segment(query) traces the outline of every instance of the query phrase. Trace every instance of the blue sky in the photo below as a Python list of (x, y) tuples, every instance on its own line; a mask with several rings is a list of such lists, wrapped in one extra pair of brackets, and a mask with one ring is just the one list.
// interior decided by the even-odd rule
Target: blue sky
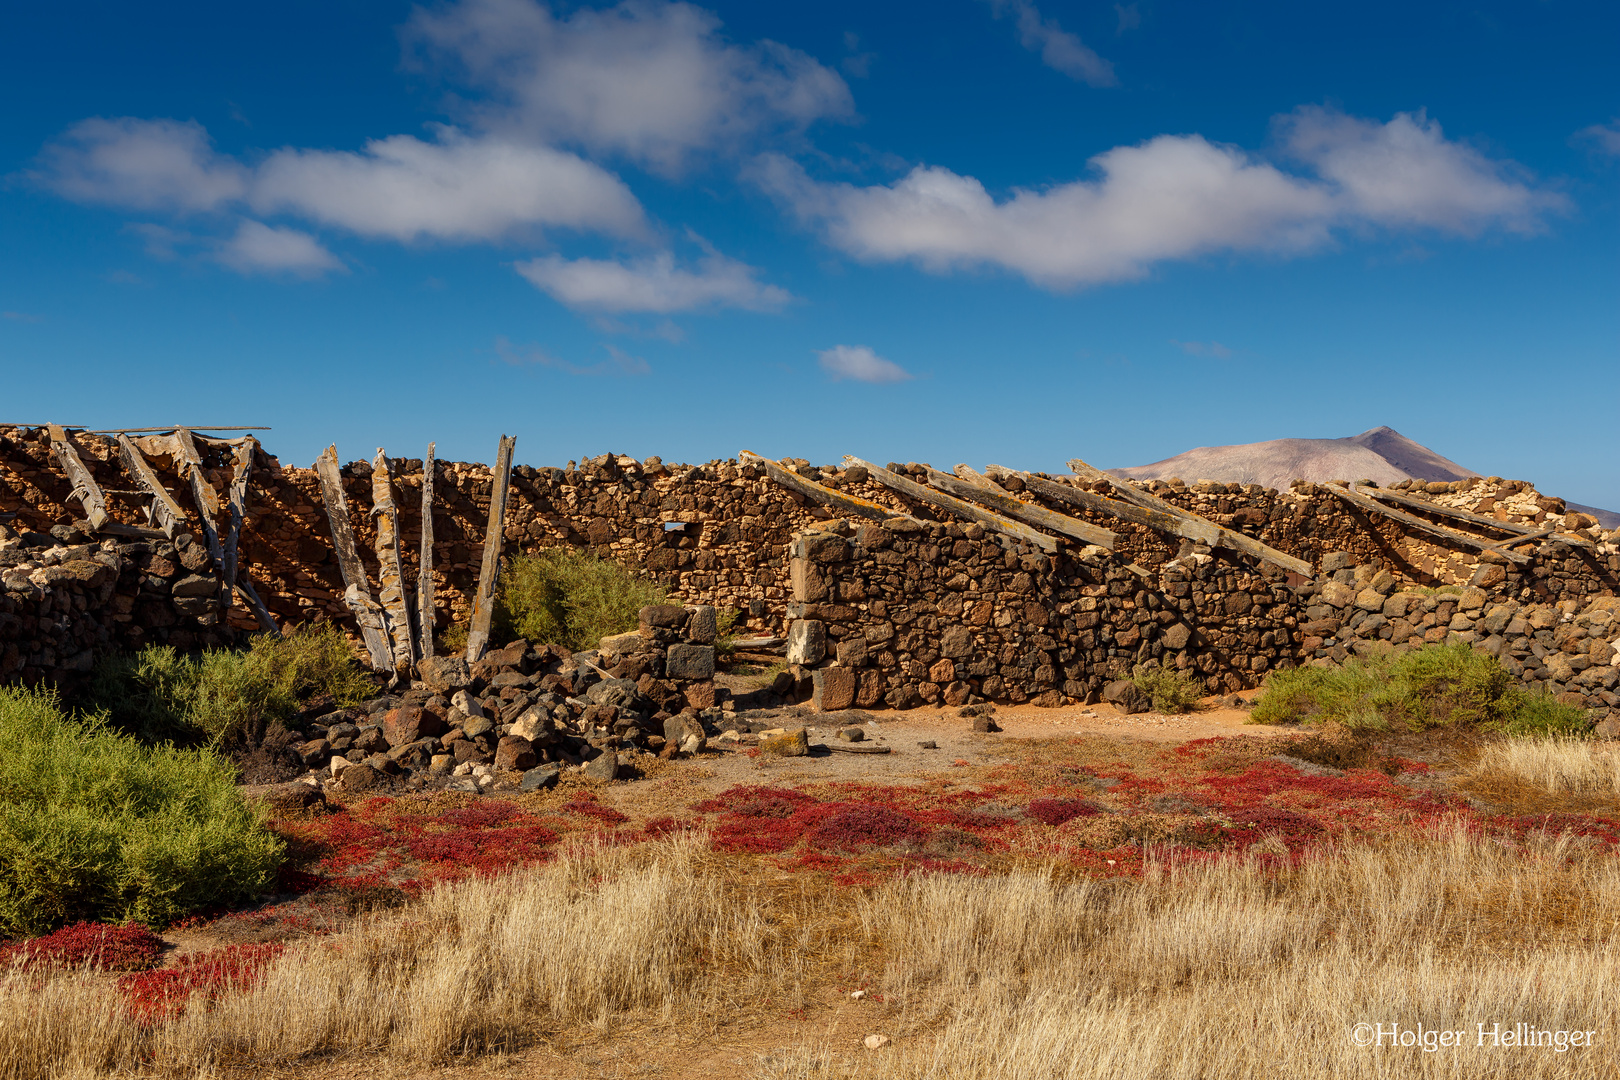
[(1343, 5), (945, 0), (933, 5), (553, 5), (507, 0), (418, 5), (331, 1), (261, 7), (74, 3), (12, 8), (0, 48), (0, 308), (1, 422), (263, 424), (283, 461), (306, 465), (331, 440), (347, 460), (375, 452), (490, 460), (498, 433), (516, 434), (519, 461), (551, 465), (606, 451), (696, 461), (736, 454), (1002, 464), (1054, 471), (1075, 455), (1104, 466), (1143, 464), (1200, 445), (1353, 434), (1384, 423), (1479, 471), (1526, 479), (1582, 503), (1620, 508), (1615, 448), (1620, 149), (1619, 15), (1612, 4), (1551, 1)]

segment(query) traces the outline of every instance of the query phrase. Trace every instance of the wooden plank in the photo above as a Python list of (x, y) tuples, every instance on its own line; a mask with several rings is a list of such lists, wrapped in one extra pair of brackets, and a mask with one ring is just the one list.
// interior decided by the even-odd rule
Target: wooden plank
[(340, 570), (345, 586), (345, 601), (355, 616), (374, 671), (387, 672), (392, 670), (392, 659), (383, 622), (382, 610), (372, 599), (364, 567), (359, 557), (344, 493), (335, 445), (331, 445), (317, 460), (314, 467), (319, 480)]
[[(1185, 530), (1177, 534), (1244, 554), (1303, 576), (1314, 576), (1314, 569), (1311, 563), (1289, 555), (1244, 534), (1223, 527), (1132, 487), (1124, 481), (1107, 475), (1078, 458), (1067, 462), (1076, 475), (1089, 480), (1106, 479), (1121, 498), (1143, 508), (1156, 510), (1181, 518)], [(1206, 538), (1211, 528), (1215, 531), (1213, 541)]]
[(495, 600), (495, 590), (504, 532), (504, 518), (510, 482), (510, 471), (515, 439), (503, 434), (500, 438), (496, 465), (494, 470), (488, 524), (478, 587), (474, 600), (471, 626), (468, 636), (466, 658), (470, 664), (480, 659), (487, 647)]
[[(1536, 526), (1502, 521), (1456, 508), (1441, 506), (1401, 493), (1379, 488), (1366, 487), (1357, 485), (1356, 491), (1369, 496), (1474, 525), (1516, 534), (1523, 537), (1533, 536), (1539, 538), (1557, 533), (1557, 527), (1539, 530)], [(1596, 547), (1591, 542), (1578, 537), (1558, 535), (1554, 541), (1572, 546), (1590, 549)], [(1515, 544), (1521, 541), (1510, 541)]]
[(1557, 530), (1553, 527), (1549, 527), (1526, 534), (1518, 534), (1511, 538), (1492, 542), (1488, 546), (1494, 548), (1500, 548), (1515, 547), (1521, 544), (1538, 540), (1551, 535)]
[[(1020, 471), (992, 464), (986, 467), (992, 477), (1018, 477), (1028, 489), (1039, 495), (1080, 508), (1111, 515), (1119, 519), (1177, 535), (1183, 535), (1188, 524), (1180, 517), (1100, 495)], [(1204, 529), (1204, 535), (1214, 535)]]
[(273, 429), (266, 426), (199, 426), (181, 427), (172, 426), (168, 427), (152, 427), (125, 429), (97, 429), (89, 433), (109, 434), (130, 433), (165, 433), (183, 430), (195, 432), (202, 431), (268, 431)]
[(1049, 554), (1055, 554), (1058, 549), (1057, 540), (1019, 522), (985, 510), (954, 496), (937, 491), (853, 456), (844, 456), (845, 464), (865, 467), (875, 481), (903, 495), (924, 503), (935, 506), (996, 531), (1032, 545)]
[(1469, 536), (1444, 527), (1378, 502), (1357, 491), (1353, 491), (1334, 483), (1324, 483), (1321, 487), (1358, 508), (1385, 516), (1411, 529), (1451, 543), (1477, 550), (1490, 550), (1497, 551), (1514, 563), (1522, 565), (1529, 561), (1528, 557), (1513, 551), (1494, 547), (1490, 542), (1478, 537)]
[(238, 549), (241, 529), (245, 516), (245, 504), (256, 441), (250, 439), (236, 446), (233, 455), (233, 472), (228, 497), (229, 524), (222, 545), (222, 572), (223, 588), (222, 607), (228, 610), (235, 595), (234, 585), (239, 574), (239, 556)]
[(129, 525), (112, 521), (107, 521), (98, 532), (106, 535), (121, 536), (139, 540), (165, 540), (170, 538), (164, 531), (160, 529)]
[[(1012, 519), (1067, 536), (1078, 541), (1114, 550), (1118, 535), (1111, 531), (1015, 498), (1009, 493), (996, 489), (980, 476), (978, 485), (956, 475), (946, 474), (930, 468), (928, 472), (929, 484), (953, 495), (978, 503)], [(973, 472), (964, 465), (958, 465), (958, 469)]]
[[(223, 572), (224, 554), (216, 522), (220, 509), (218, 495), (205, 475), (197, 448), (189, 430), (179, 427), (174, 434), (183, 474), (189, 482), (204, 533), (207, 548), (215, 567)], [(224, 582), (223, 587), (229, 587), (230, 582)]]
[(52, 453), (74, 486), (72, 495), (78, 498), (85, 511), (87, 520), (92, 531), (100, 531), (111, 519), (107, 511), (104, 495), (61, 426), (52, 424), (47, 426)]
[(902, 511), (893, 509), (828, 488), (784, 468), (778, 463), (745, 450), (739, 454), (739, 461), (760, 466), (773, 481), (818, 503), (864, 519), (879, 522), (898, 517), (926, 524)]
[(152, 495), (150, 520), (163, 532), (165, 537), (171, 540), (185, 523), (185, 516), (183, 510), (166, 489), (139, 449), (127, 435), (120, 434), (117, 440), (124, 465), (139, 485)]
[(376, 528), (375, 549), (380, 569), (378, 599), (384, 613), (384, 625), (391, 639), (394, 671), (403, 674), (408, 673), (415, 661), (414, 643), (400, 547), (398, 515), (391, 476), (390, 464), (382, 448), (378, 448), (373, 464), (372, 479), (373, 503), (372, 511)]
[(430, 442), (425, 460), (421, 501), (421, 539), (417, 599), (418, 611), (419, 655), (424, 658), (434, 657), (434, 633), (436, 622), (434, 603), (434, 585), (432, 574), (434, 533), (433, 526), (433, 496), (436, 443)]

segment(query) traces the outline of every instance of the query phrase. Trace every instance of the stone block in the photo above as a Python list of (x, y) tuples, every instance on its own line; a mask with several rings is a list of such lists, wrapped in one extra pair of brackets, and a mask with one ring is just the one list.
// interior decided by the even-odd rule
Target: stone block
[(825, 712), (844, 710), (853, 706), (858, 686), (858, 673), (850, 668), (819, 668), (813, 672), (811, 706), (818, 711)]
[(717, 620), (715, 607), (708, 605), (695, 605), (687, 608), (689, 615), (685, 629), (685, 636), (688, 642), (695, 644), (713, 644), (717, 636)]
[(715, 648), (709, 645), (676, 644), (670, 646), (667, 652), (665, 666), (666, 677), (675, 680), (711, 680), (715, 671)]
[(661, 605), (651, 605), (641, 608), (639, 612), (639, 625), (642, 630), (665, 629), (678, 629), (683, 626), (688, 616), (687, 610), (679, 605), (665, 604)]
[(538, 762), (538, 756), (529, 740), (520, 736), (509, 735), (500, 739), (496, 749), (494, 764), (497, 771), (526, 771), (534, 767)]
[(773, 756), (795, 757), (808, 755), (808, 735), (805, 729), (801, 728), (790, 732), (762, 738), (758, 747), (762, 754)]
[(820, 662), (826, 655), (826, 637), (824, 624), (818, 620), (800, 619), (794, 621), (789, 627), (786, 658), (788, 663), (810, 665)]

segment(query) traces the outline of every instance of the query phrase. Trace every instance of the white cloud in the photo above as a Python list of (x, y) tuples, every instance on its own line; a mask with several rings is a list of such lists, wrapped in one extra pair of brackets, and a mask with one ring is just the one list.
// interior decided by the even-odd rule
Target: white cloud
[(541, 366), (574, 375), (636, 377), (651, 374), (651, 368), (643, 358), (632, 355), (610, 344), (605, 344), (601, 347), (609, 354), (607, 359), (591, 365), (578, 365), (554, 356), (539, 346), (515, 347), (504, 337), (497, 337), (495, 344), (496, 351), (503, 361), (512, 366)]
[(309, 234), (290, 228), (269, 226), (253, 220), (243, 220), (232, 238), (222, 244), (215, 257), (221, 263), (242, 273), (283, 272), (313, 277), (328, 271), (345, 269), (340, 261)]
[(249, 201), (262, 212), (286, 211), (364, 235), (405, 241), (425, 237), (454, 241), (493, 240), (522, 228), (554, 226), (594, 230), (622, 236), (639, 234), (644, 228), (641, 207), (622, 180), (571, 153), (492, 138), (475, 138), (444, 128), (434, 143), (403, 134), (369, 142), (361, 152), (284, 149), (272, 154), (257, 170)]
[(1608, 156), (1620, 157), (1620, 117), (1605, 124), (1595, 124), (1576, 132), (1574, 136), (1575, 140), (1591, 144), (1599, 152)]
[[(642, 236), (646, 227), (641, 206), (625, 184), (613, 174), (569, 152), (440, 128), (433, 142), (402, 134), (370, 142), (359, 152), (282, 148), (253, 168), (215, 152), (204, 129), (196, 123), (124, 118), (84, 120), (45, 148), (31, 180), (66, 197), (133, 208), (186, 212), (219, 211), (244, 202), (260, 214), (287, 213), (362, 235), (406, 241), (426, 237), (450, 241), (489, 241), (546, 227), (567, 227), (624, 236)], [(162, 226), (139, 226), (158, 255), (173, 250)]]
[(1218, 359), (1228, 359), (1233, 355), (1233, 351), (1228, 347), (1218, 342), (1179, 341), (1171, 338), (1171, 344), (1176, 345), (1189, 355), (1203, 357), (1212, 357)]
[(663, 314), (709, 307), (730, 307), (761, 311), (778, 309), (793, 298), (785, 290), (756, 281), (756, 269), (708, 249), (695, 271), (678, 267), (672, 253), (664, 252), (626, 262), (585, 258), (570, 260), (554, 254), (515, 264), (518, 272), (538, 288), (570, 307), (605, 312), (639, 312)]
[(848, 87), (838, 75), (806, 54), (767, 40), (745, 48), (724, 41), (716, 15), (684, 3), (627, 2), (606, 10), (584, 8), (563, 19), (535, 0), (467, 0), (433, 12), (417, 9), (406, 34), (428, 57), (449, 59), (469, 85), (494, 97), (474, 112), (482, 126), (530, 140), (569, 142), (600, 152), (617, 152), (669, 172), (679, 169), (691, 151), (724, 147), (762, 130), (779, 127), (800, 128), (820, 118), (850, 116), (854, 107)]
[(1522, 169), (1511, 163), (1493, 161), (1471, 146), (1445, 139), (1439, 123), (1429, 120), (1424, 111), (1400, 113), (1385, 125), (1311, 105), (1280, 119), (1277, 126), (1288, 151), (1336, 188), (1342, 213), (1379, 225), (1398, 228), (1420, 227), (1471, 236), (1493, 226), (1523, 233), (1539, 230), (1544, 213), (1564, 207), (1563, 196), (1530, 187)]
[(1492, 226), (1525, 233), (1566, 204), (1562, 196), (1533, 187), (1513, 164), (1493, 161), (1472, 148), (1444, 140), (1437, 124), (1405, 113), (1382, 125), (1319, 109), (1302, 109), (1279, 124), (1288, 152), (1314, 166), (1317, 176), (1291, 175), (1234, 147), (1215, 145), (1196, 135), (1162, 135), (1138, 145), (1110, 149), (1089, 161), (1098, 176), (1039, 190), (1020, 189), (998, 202), (976, 178), (922, 165), (891, 185), (868, 186), (817, 182), (787, 158), (765, 155), (756, 164), (755, 179), (806, 221), (819, 225), (829, 243), (862, 260), (912, 260), (933, 273), (980, 265), (1005, 267), (1044, 287), (1061, 288), (1142, 277), (1158, 262), (1220, 252), (1260, 251), (1291, 254), (1324, 244), (1340, 226), (1429, 229), (1472, 236)]
[(878, 355), (868, 346), (839, 345), (818, 352), (819, 364), (835, 381), (848, 380), (878, 384), (904, 382), (914, 377), (899, 365)]
[(126, 117), (108, 119), (97, 117), (78, 122), (42, 150), (37, 168), (25, 175), (35, 183), (69, 199), (146, 210), (193, 212), (212, 210), (244, 196), (248, 171), (235, 160), (216, 154), (205, 129), (194, 121), (148, 120)]
[[(1062, 29), (1056, 21), (1044, 18), (1031, 0), (990, 0), (997, 19), (1011, 13), (1014, 17), (1020, 41), (1025, 49), (1039, 54), (1043, 64), (1075, 79), (1097, 87), (1117, 86), (1117, 80), (1111, 63), (1086, 46), (1077, 35)], [(1125, 22), (1125, 16), (1120, 14), (1121, 27)]]

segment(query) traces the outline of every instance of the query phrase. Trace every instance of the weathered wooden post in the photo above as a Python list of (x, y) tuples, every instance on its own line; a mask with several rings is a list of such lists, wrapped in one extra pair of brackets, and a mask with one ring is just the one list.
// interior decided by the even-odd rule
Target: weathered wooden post
[(392, 658), (385, 631), (382, 610), (372, 598), (363, 564), (359, 559), (343, 489), (335, 445), (327, 447), (315, 464), (345, 590), (345, 600), (356, 618), (374, 670), (385, 672), (392, 670)]
[(373, 464), (372, 480), (373, 502), (372, 514), (376, 521), (375, 549), (380, 569), (378, 600), (383, 610), (385, 626), (391, 638), (394, 671), (407, 674), (415, 662), (409, 607), (404, 583), (397, 513), (389, 461), (382, 448), (378, 448)]
[(418, 610), (419, 654), (424, 659), (434, 657), (434, 630), (435, 626), (434, 589), (432, 573), (434, 535), (433, 528), (433, 496), (436, 443), (430, 442), (424, 464), (421, 504), (421, 547), (417, 601)]
[(477, 662), (487, 648), (492, 619), (504, 528), (504, 516), (509, 488), (511, 461), (516, 438), (502, 435), (500, 439), (497, 460), (494, 470), (488, 524), (477, 593), (475, 597), (466, 655), (468, 663)]

